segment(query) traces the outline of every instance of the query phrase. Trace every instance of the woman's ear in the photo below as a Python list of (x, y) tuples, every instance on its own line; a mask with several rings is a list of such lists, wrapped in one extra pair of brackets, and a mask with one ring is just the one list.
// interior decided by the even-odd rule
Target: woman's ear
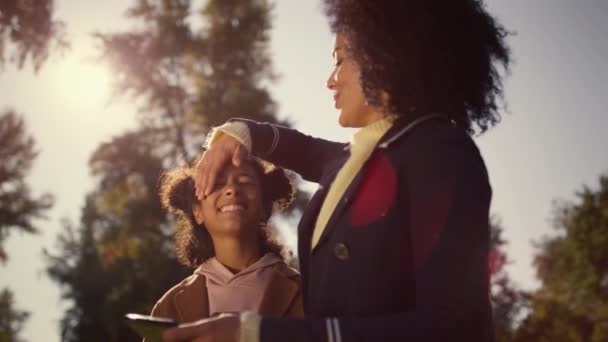
[(202, 205), (196, 203), (192, 205), (192, 210), (195, 219), (198, 224), (203, 224), (204, 222), (204, 218), (203, 214)]
[(380, 97), (381, 103), (383, 108), (388, 108), (390, 103), (390, 97), (389, 93), (385, 90), (382, 90), (380, 93)]

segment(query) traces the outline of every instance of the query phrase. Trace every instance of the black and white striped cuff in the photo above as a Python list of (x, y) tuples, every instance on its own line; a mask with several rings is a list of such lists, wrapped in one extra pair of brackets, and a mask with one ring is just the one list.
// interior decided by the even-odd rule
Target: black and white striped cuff
[(341, 333), (339, 322), (337, 318), (327, 318), (326, 321), (327, 337), (327, 341), (330, 342), (342, 342)]

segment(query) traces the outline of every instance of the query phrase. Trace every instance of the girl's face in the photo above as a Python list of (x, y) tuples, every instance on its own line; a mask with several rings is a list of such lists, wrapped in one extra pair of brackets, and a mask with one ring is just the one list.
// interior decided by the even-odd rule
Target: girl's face
[(372, 107), (367, 104), (360, 81), (360, 69), (348, 52), (348, 43), (343, 34), (337, 33), (335, 40), (333, 55), (335, 66), (327, 81), (327, 87), (334, 93), (334, 102), (335, 108), (339, 110), (339, 122), (342, 127), (362, 127), (381, 119), (383, 115)]
[(235, 236), (247, 236), (253, 233), (257, 235), (257, 231), (264, 215), (260, 182), (258, 174), (250, 162), (244, 162), (239, 168), (229, 163), (219, 176), (211, 194), (193, 206), (193, 211), (198, 224), (204, 224), (212, 237), (224, 235)]

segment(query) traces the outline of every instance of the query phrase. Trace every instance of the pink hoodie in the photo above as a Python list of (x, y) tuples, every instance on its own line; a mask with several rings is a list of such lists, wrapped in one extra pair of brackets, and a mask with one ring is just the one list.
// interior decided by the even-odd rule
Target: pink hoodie
[(256, 262), (236, 274), (234, 274), (222, 264), (214, 257), (202, 264), (195, 272), (202, 275), (206, 278), (206, 283), (209, 301), (209, 312), (210, 316), (220, 313), (250, 311), (258, 312), (266, 287), (271, 276), (272, 266), (284, 261), (272, 253), (267, 253)]

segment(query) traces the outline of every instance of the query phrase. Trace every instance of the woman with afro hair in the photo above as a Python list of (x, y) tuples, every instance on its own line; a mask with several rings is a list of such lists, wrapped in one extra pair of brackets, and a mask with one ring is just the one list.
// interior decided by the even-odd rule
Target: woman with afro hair
[(298, 247), (306, 319), (280, 319), (249, 313), (213, 319), (165, 331), (165, 341), (331, 341), (443, 341), (492, 342), (494, 338), (487, 260), (490, 239), (489, 222), (491, 188), (484, 162), (471, 135), (482, 133), (498, 122), (503, 91), (502, 76), (509, 71), (510, 55), (506, 40), (507, 32), (478, 0), (324, 0), (326, 13), (336, 37), (333, 55), (335, 66), (326, 83), (333, 95), (341, 126), (359, 128), (349, 144), (315, 138), (284, 127), (235, 118), (215, 129), (195, 174), (197, 196), (205, 196), (215, 184), (218, 171), (227, 164), (238, 165), (249, 153), (299, 173), (304, 179), (320, 184), (299, 222)]

